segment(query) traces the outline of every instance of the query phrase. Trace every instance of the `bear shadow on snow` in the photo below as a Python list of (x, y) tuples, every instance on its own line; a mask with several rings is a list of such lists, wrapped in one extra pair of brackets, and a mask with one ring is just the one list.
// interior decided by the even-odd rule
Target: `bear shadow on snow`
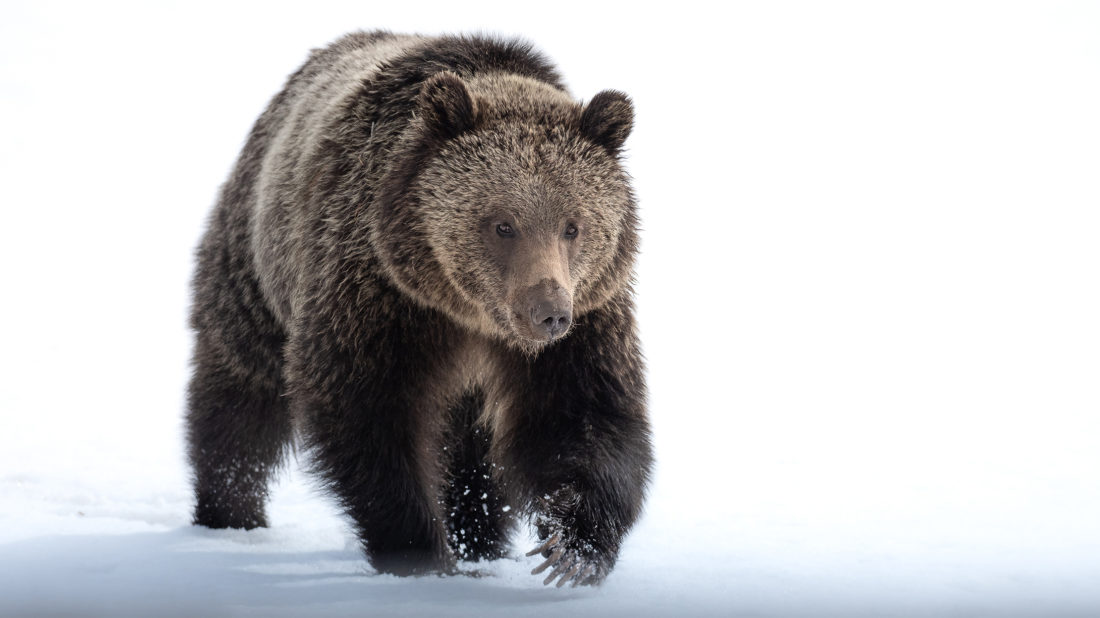
[(619, 154), (633, 124), (633, 106), (625, 94), (604, 90), (583, 106), (567, 93), (555, 69), (527, 44), (481, 37), (426, 37), (375, 32), (351, 34), (312, 54), (258, 119), (209, 219), (197, 256), (192, 323), (196, 338), (186, 421), (196, 500), (194, 522), (212, 528), (264, 526), (268, 480), (296, 442), (308, 453), (309, 466), (349, 517), (374, 568), (394, 574), (454, 572), (457, 559), (492, 559), (504, 555), (517, 518), (526, 517), (537, 527), (548, 583), (598, 584), (611, 572), (624, 537), (639, 516), (653, 461), (643, 371), (633, 312), (631, 281), (637, 245), (637, 209)]

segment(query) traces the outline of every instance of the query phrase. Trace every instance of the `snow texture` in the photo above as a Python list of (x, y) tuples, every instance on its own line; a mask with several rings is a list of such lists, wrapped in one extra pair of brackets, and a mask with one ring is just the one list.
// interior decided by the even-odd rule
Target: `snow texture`
[[(6, 3), (0, 13), (0, 325), (0, 616), (526, 616), (1100, 616), (1100, 106), (1100, 7), (1070, 2), (754, 3), (597, 4), (343, 3)], [(191, 256), (210, 206), (253, 120), (307, 51), (351, 29), (377, 27), (430, 33), (481, 30), (527, 36), (555, 60), (578, 98), (612, 87), (632, 94), (639, 113), (627, 156), (642, 206), (644, 236), (637, 290), (659, 466), (645, 517), (626, 542), (618, 567), (600, 589), (546, 589), (529, 572), (540, 560), (521, 557), (534, 540), (520, 535), (510, 559), (466, 566), (471, 576), (403, 579), (375, 574), (362, 558), (344, 520), (291, 461), (271, 501), (271, 528), (246, 532), (192, 528), (181, 424), (190, 340), (186, 324)]]

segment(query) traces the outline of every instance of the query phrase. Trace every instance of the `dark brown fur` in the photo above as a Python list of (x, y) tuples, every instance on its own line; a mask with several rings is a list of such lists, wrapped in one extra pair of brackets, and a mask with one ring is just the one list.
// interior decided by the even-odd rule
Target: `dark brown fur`
[[(532, 517), (543, 537), (561, 533), (564, 557), (588, 568), (583, 583), (598, 583), (611, 570), (624, 537), (640, 513), (652, 460), (642, 364), (634, 324), (630, 282), (637, 242), (635, 204), (617, 156), (632, 126), (632, 107), (625, 95), (605, 90), (584, 107), (568, 97), (553, 67), (524, 44), (479, 38), (403, 36), (380, 33), (354, 33), (313, 54), (259, 118), (215, 208), (198, 254), (192, 322), (197, 333), (188, 414), (188, 436), (196, 495), (195, 523), (212, 527), (264, 527), (267, 484), (298, 434), (313, 468), (352, 520), (376, 569), (401, 574), (452, 570), (456, 560), (501, 557), (517, 514)], [(530, 321), (529, 307), (552, 301), (571, 318), (567, 334), (550, 342)]]

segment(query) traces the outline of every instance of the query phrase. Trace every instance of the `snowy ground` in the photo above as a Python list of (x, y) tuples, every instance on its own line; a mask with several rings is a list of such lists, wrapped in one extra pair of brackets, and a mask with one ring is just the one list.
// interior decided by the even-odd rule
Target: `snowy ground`
[[(675, 3), (675, 11), (561, 2), (541, 13), (524, 5), (408, 7), (312, 2), (304, 15), (279, 5), (6, 3), (0, 11), (0, 325), (0, 616), (681, 615), (816, 616), (1100, 616), (1100, 156), (1100, 8), (1086, 3), (737, 3), (721, 14), (703, 4)], [(660, 464), (645, 517), (629, 539), (614, 575), (598, 590), (543, 589), (518, 538), (516, 558), (476, 567), (483, 577), (400, 579), (371, 572), (339, 517), (292, 464), (272, 499), (270, 529), (247, 532), (192, 529), (180, 423), (190, 338), (185, 326), (190, 255), (213, 197), (254, 117), (308, 50), (354, 28), (428, 32), (483, 30), (526, 35), (555, 60), (580, 99), (610, 86), (633, 94), (639, 114), (628, 157), (642, 203), (645, 232), (638, 293)]]

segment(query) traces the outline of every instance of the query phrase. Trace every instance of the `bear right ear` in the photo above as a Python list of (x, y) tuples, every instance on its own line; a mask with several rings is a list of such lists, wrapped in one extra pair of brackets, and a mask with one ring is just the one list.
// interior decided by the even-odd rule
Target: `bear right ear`
[(476, 122), (476, 106), (465, 84), (457, 74), (449, 71), (444, 71), (434, 75), (423, 83), (418, 98), (419, 113), (424, 118), (425, 126), (438, 137), (445, 140), (453, 138), (473, 128)]

